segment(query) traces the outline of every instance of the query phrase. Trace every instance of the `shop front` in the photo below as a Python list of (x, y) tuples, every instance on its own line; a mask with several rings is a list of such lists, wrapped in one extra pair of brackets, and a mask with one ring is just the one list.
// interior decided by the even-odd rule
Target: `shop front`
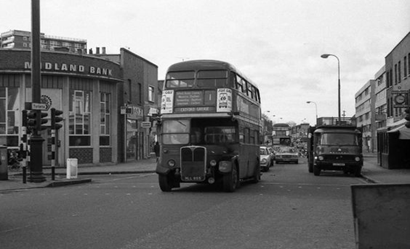
[[(41, 52), (41, 103), (46, 105), (47, 119), (51, 116), (50, 112), (51, 108), (63, 111), (62, 128), (58, 130), (56, 137), (56, 161), (58, 166), (65, 166), (67, 158), (77, 158), (79, 165), (93, 164), (116, 163), (118, 159), (117, 146), (121, 137), (118, 136), (118, 125), (117, 84), (122, 82), (121, 69), (118, 64), (107, 60), (90, 56), (53, 52)], [(0, 64), (0, 145), (7, 146), (8, 151), (19, 150), (22, 142), (22, 112), (32, 101), (32, 95), (30, 51), (24, 50), (0, 50)], [(43, 162), (44, 166), (50, 165), (51, 159), (51, 128), (41, 131), (41, 135), (44, 140), (43, 145)], [(50, 121), (44, 126), (51, 126)]]

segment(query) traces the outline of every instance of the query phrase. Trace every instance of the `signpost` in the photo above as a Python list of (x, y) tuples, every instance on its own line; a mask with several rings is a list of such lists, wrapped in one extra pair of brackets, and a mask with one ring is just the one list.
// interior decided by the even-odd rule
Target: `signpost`
[(37, 110), (46, 111), (47, 109), (47, 105), (43, 103), (31, 103), (31, 110)]
[(141, 122), (141, 127), (144, 128), (150, 128), (151, 126), (151, 122)]

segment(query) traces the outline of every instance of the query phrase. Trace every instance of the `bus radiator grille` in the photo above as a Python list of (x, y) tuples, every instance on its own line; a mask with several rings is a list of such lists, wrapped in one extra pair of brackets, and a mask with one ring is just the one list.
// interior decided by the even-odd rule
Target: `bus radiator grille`
[(204, 181), (206, 178), (206, 149), (203, 147), (182, 147), (181, 150), (181, 181)]

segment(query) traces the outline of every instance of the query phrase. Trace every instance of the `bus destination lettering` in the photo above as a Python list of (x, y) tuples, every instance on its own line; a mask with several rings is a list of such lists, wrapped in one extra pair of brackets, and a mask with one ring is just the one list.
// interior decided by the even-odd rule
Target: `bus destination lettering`
[(176, 92), (176, 96), (175, 103), (176, 106), (194, 106), (203, 105), (203, 92), (201, 91), (182, 91), (180, 92)]
[(178, 113), (184, 113), (201, 112), (215, 112), (215, 107), (177, 107), (179, 108), (175, 108), (175, 112)]

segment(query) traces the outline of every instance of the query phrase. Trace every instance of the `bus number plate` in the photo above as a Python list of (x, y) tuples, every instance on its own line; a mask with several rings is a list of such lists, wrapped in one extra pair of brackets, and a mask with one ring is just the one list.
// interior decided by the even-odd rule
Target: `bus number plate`
[(345, 166), (345, 163), (333, 163), (333, 166)]

